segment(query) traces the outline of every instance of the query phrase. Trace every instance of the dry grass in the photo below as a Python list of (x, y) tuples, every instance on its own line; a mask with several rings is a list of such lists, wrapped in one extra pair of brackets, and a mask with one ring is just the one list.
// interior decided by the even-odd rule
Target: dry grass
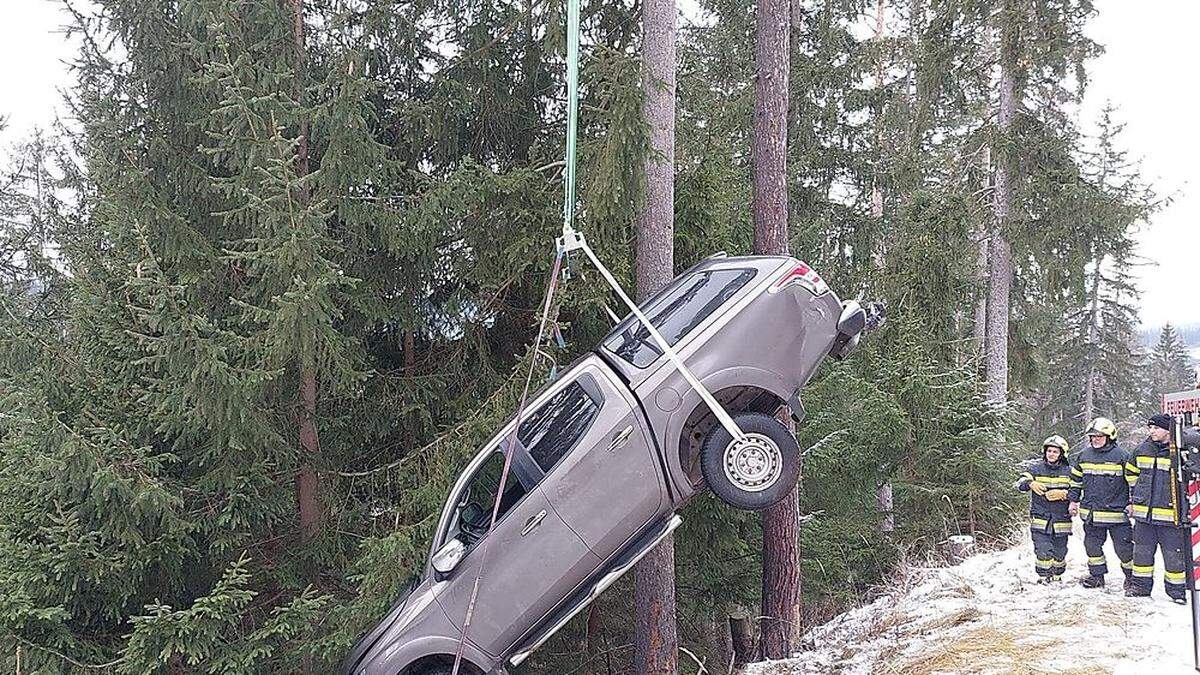
[(974, 674), (1002, 673), (1017, 675), (1093, 675), (1112, 671), (1094, 664), (1082, 664), (1068, 669), (1038, 665), (1053, 656), (1061, 641), (1054, 639), (1032, 644), (1015, 640), (1011, 632), (986, 625), (962, 632), (945, 644), (923, 654), (896, 662), (885, 657), (873, 667), (875, 675), (930, 675), (951, 673)]

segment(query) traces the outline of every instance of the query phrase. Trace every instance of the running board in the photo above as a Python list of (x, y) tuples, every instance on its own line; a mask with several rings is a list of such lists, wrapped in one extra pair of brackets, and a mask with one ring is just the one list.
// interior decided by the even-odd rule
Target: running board
[(590, 591), (569, 610), (551, 624), (550, 628), (531, 644), (517, 652), (509, 659), (509, 663), (514, 667), (519, 665), (559, 630), (629, 570), (682, 523), (682, 519), (677, 515), (673, 515), (661, 529), (653, 535), (651, 540), (629, 559), (616, 565), (613, 569), (606, 573), (592, 587)]

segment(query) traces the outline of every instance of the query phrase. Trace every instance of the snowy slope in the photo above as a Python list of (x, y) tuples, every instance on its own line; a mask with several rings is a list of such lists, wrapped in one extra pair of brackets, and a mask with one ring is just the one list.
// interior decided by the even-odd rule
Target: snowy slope
[(1076, 581), (1087, 574), (1079, 524), (1071, 538), (1065, 582), (1049, 587), (1036, 584), (1032, 547), (1025, 532), (1010, 548), (979, 554), (954, 567), (918, 569), (899, 582), (895, 592), (842, 615), (806, 634), (804, 651), (791, 660), (752, 665), (746, 675), (876, 674), (991, 673), (1096, 673), (1169, 675), (1193, 672), (1190, 607), (1172, 604), (1162, 592), (1161, 561), (1156, 565), (1157, 578), (1152, 598), (1125, 598), (1121, 588), (1123, 577), (1109, 548), (1108, 586), (1100, 591), (1081, 588)]

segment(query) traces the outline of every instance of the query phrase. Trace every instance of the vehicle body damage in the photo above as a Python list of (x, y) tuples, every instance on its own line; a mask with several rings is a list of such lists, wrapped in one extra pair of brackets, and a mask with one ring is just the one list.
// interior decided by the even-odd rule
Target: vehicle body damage
[[(785, 404), (797, 420), (804, 415), (799, 392), (827, 356), (842, 358), (856, 347), (862, 332), (875, 318), (853, 301), (843, 303), (809, 266), (791, 257), (726, 257), (720, 255), (701, 261), (640, 307), (697, 379), (737, 421), (746, 437), (735, 442), (634, 316), (626, 317), (603, 342), (531, 397), (510, 449), (516, 419), (510, 419), (465, 469), (447, 497), (421, 579), (355, 647), (343, 663), (343, 673), (374, 675), (441, 675), (453, 661), (481, 563), (481, 543), (488, 537), (487, 558), (463, 651), (464, 672), (497, 673), (518, 664), (680, 524), (676, 511), (707, 486), (729, 504), (744, 508), (763, 509), (790, 492), (798, 476), (798, 450), (789, 433), (772, 416)], [(511, 464), (493, 528), (488, 528), (508, 449)]]

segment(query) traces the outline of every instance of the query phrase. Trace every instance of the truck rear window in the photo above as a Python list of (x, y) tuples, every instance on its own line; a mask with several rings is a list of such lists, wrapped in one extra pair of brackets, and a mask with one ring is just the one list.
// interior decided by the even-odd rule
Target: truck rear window
[[(725, 269), (694, 272), (684, 275), (657, 295), (641, 309), (672, 347), (748, 283), (755, 275), (754, 269)], [(646, 367), (662, 354), (644, 326), (630, 313), (604, 341), (603, 346), (638, 368)]]
[(522, 422), (518, 437), (543, 472), (548, 472), (585, 434), (599, 411), (599, 405), (584, 389), (579, 382), (572, 382), (554, 396)]

